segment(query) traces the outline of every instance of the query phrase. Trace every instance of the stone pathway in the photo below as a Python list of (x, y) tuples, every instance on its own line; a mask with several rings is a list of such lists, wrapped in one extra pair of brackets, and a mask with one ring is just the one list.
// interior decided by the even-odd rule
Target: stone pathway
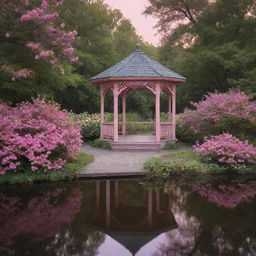
[(117, 152), (109, 150), (94, 148), (89, 145), (82, 145), (81, 151), (89, 154), (94, 155), (95, 159), (91, 164), (87, 165), (83, 171), (77, 176), (81, 178), (90, 177), (100, 177), (121, 176), (125, 176), (144, 175), (145, 173), (143, 169), (143, 165), (149, 158), (158, 156), (166, 154), (170, 152), (180, 151), (190, 149), (190, 147), (186, 146), (182, 146), (175, 150), (164, 150), (160, 152)]

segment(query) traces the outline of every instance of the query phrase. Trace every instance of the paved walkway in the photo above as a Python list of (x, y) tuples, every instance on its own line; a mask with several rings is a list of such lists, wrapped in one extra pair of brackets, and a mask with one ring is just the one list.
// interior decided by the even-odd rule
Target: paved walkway
[(149, 158), (158, 156), (166, 154), (170, 152), (179, 151), (189, 149), (189, 146), (182, 146), (178, 149), (174, 150), (164, 150), (160, 152), (117, 152), (109, 150), (94, 148), (89, 145), (82, 145), (81, 151), (94, 155), (95, 159), (92, 163), (85, 167), (85, 169), (80, 173), (79, 177), (102, 177), (119, 176), (123, 176), (144, 175), (145, 173), (143, 169), (143, 165)]

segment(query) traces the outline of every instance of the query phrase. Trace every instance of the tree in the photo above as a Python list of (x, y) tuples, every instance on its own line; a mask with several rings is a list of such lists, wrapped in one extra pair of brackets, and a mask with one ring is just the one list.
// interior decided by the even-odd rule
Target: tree
[(198, 17), (203, 11), (207, 6), (209, 4), (207, 0), (149, 0), (151, 5), (147, 7), (144, 13), (148, 15), (152, 15), (159, 19), (159, 21), (157, 25), (160, 31), (168, 33), (174, 24), (183, 24), (188, 22), (194, 24), (196, 23)]
[(60, 76), (70, 69), (70, 62), (75, 62), (79, 58), (73, 55), (74, 49), (72, 45), (77, 33), (76, 31), (66, 32), (64, 29), (65, 25), (59, 17), (59, 9), (63, 2), (56, 0), (51, 0), (33, 1), (25, 0), (15, 1), (3, 0), (0, 4), (0, 17), (1, 21), (0, 26), (1, 41), (0, 52), (0, 92), (4, 100), (15, 102), (30, 98), (32, 96), (48, 94), (53, 83), (58, 82), (58, 86), (65, 84), (64, 80), (68, 78)]
[[(166, 33), (162, 48), (160, 52), (160, 59), (163, 63), (187, 77), (187, 81), (184, 85), (179, 85), (177, 90), (178, 98), (178, 111), (189, 105), (190, 101), (198, 101), (205, 93), (217, 90), (221, 92), (226, 92), (231, 88), (236, 87), (254, 96), (256, 95), (255, 85), (256, 61), (256, 52), (254, 47), (256, 38), (253, 31), (256, 25), (255, 4), (255, 0), (237, 0), (233, 1), (227, 0), (218, 0), (209, 4), (189, 1), (194, 8), (199, 7), (194, 10), (195, 23), (192, 19), (186, 18), (187, 23), (178, 26), (172, 30), (170, 29)], [(162, 10), (169, 8), (170, 20), (174, 21), (175, 13), (171, 8), (180, 6), (178, 4), (174, 6), (174, 2), (181, 2), (185, 3), (187, 1), (159, 1), (157, 6), (154, 0), (151, 8), (154, 8), (152, 13), (159, 11), (158, 15), (160, 15)], [(159, 24), (168, 24), (167, 20), (162, 17)]]

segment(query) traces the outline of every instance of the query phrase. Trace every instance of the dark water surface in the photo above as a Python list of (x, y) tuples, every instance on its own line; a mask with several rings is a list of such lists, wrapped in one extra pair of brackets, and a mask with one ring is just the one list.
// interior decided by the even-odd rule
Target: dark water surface
[(227, 256), (246, 255), (256, 255), (256, 180), (211, 181), (205, 184), (173, 182), (158, 189), (152, 187), (141, 180), (122, 180), (79, 181), (66, 183), (59, 183), (16, 186), (1, 186), (0, 191), (0, 255), (23, 255), (92, 256), (96, 255), (117, 256), (135, 255), (140, 256), (190, 256), (223, 255)]

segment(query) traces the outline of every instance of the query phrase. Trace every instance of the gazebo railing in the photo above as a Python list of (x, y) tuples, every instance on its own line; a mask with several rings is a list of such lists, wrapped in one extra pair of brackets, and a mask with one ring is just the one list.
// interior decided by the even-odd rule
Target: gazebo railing
[(161, 122), (160, 125), (160, 138), (163, 139), (172, 139), (172, 123), (170, 122)]
[(113, 123), (108, 123), (104, 122), (102, 125), (102, 132), (103, 138), (108, 138), (113, 139), (114, 137), (114, 123), (112, 122)]
[[(126, 122), (126, 129), (125, 127), (126, 134), (154, 134), (155, 132), (155, 122), (132, 122), (128, 121), (130, 122)], [(121, 134), (122, 132), (123, 122), (119, 122), (119, 133)]]
[[(155, 134), (155, 122), (126, 122), (126, 134), (136, 134), (134, 133), (144, 134), (148, 133)], [(160, 137), (163, 141), (163, 139), (172, 139), (172, 122), (161, 122), (160, 125)], [(112, 122), (104, 122), (102, 126), (103, 139), (104, 138), (114, 139), (114, 123)], [(123, 123), (119, 121), (119, 134), (122, 134)]]

